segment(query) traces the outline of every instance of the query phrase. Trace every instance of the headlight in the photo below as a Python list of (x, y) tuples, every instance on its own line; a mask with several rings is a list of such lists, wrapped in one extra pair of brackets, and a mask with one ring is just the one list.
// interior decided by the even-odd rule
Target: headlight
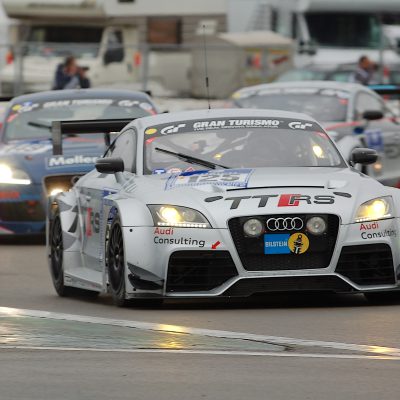
[(383, 197), (381, 198), (374, 199), (364, 203), (359, 207), (355, 218), (355, 222), (362, 222), (378, 220), (392, 217), (392, 201), (391, 197)]
[(247, 237), (259, 237), (264, 231), (264, 227), (263, 223), (259, 220), (254, 218), (251, 218), (244, 223), (243, 228), (244, 232)]
[(179, 206), (163, 205), (148, 205), (153, 218), (154, 224), (156, 226), (167, 226), (189, 228), (209, 228), (211, 227), (208, 221), (199, 211), (189, 208)]
[(320, 217), (311, 217), (307, 222), (306, 226), (308, 231), (313, 234), (316, 235), (321, 235), (326, 232), (327, 226), (327, 225), (324, 219)]
[(18, 169), (13, 169), (7, 165), (5, 164), (0, 164), (0, 184), (28, 185), (31, 184), (31, 180), (30, 180), (28, 175), (23, 171)]

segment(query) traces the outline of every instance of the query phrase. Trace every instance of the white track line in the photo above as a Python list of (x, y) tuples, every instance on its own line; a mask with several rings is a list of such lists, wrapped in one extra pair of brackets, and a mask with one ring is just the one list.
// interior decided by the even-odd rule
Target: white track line
[(50, 351), (90, 352), (121, 353), (153, 353), (176, 354), (214, 355), (233, 356), (253, 356), (284, 357), (307, 358), (320, 358), (343, 359), (347, 359), (387, 361), (400, 361), (400, 357), (386, 356), (351, 355), (339, 354), (324, 354), (304, 353), (282, 352), (268, 352), (220, 350), (200, 350), (178, 349), (133, 349), (111, 348), (88, 348), (70, 347), (29, 346), (9, 345), (0, 345), (0, 349), (9, 350)]
[[(0, 307), (0, 317), (20, 316), (41, 318), (97, 324), (116, 326), (171, 333), (190, 334), (219, 338), (239, 339), (266, 343), (283, 346), (291, 346), (316, 347), (372, 354), (376, 356), (392, 357), (393, 358), (400, 357), (400, 348), (394, 348), (377, 345), (364, 345), (301, 339), (285, 337), (262, 335), (247, 333), (205, 329), (145, 322), (104, 318), (42, 311)], [(275, 355), (279, 353), (284, 353), (278, 351)]]

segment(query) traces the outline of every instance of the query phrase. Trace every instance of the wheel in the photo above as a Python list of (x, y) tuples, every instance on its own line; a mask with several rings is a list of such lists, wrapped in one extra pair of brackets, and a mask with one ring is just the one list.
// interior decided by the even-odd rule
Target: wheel
[(57, 210), (51, 225), (49, 243), (50, 241), (50, 257), (51, 271), (52, 281), (55, 289), (58, 295), (62, 297), (67, 296), (71, 293), (71, 288), (64, 285), (63, 255), (63, 242), (61, 220), (59, 214)]
[(59, 211), (57, 210), (51, 225), (49, 242), (50, 244), (50, 257), (52, 282), (56, 291), (59, 296), (64, 297), (72, 295), (77, 295), (82, 297), (93, 298), (98, 296), (99, 292), (71, 287), (64, 285), (63, 251), (63, 241), (61, 220), (59, 215)]
[(400, 291), (394, 291), (390, 292), (376, 292), (364, 293), (364, 295), (368, 301), (369, 302), (373, 304), (395, 304), (400, 302)]
[(109, 290), (112, 296), (114, 304), (120, 307), (126, 306), (129, 303), (125, 297), (125, 261), (123, 237), (121, 225), (119, 217), (116, 216), (111, 226), (108, 242), (107, 253), (108, 281), (109, 279)]

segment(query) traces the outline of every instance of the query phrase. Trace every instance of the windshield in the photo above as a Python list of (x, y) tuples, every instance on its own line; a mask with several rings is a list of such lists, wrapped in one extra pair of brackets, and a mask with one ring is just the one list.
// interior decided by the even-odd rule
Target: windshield
[(185, 121), (150, 127), (145, 130), (144, 163), (144, 174), (176, 173), (208, 169), (202, 166), (179, 159), (175, 156), (163, 153), (156, 149), (162, 149), (187, 155), (231, 168), (282, 167), (331, 167), (346, 166), (332, 142), (320, 126), (313, 122), (283, 119), (256, 119), (250, 117), (241, 119), (225, 119)]
[(319, 46), (334, 47), (377, 48), (379, 48), (380, 40), (380, 32), (379, 21), (377, 15), (364, 13), (360, 14), (348, 13), (324, 13), (310, 13), (306, 14), (306, 18), (311, 39)]
[(242, 92), (237, 92), (234, 96), (236, 106), (243, 108), (268, 109), (275, 109), (305, 113), (320, 121), (334, 121), (342, 122), (346, 120), (349, 93), (346, 91), (342, 91), (326, 89), (302, 88), (294, 88), (290, 89), (269, 89), (251, 93)]
[(40, 139), (50, 138), (51, 134), (50, 129), (52, 121), (61, 120), (85, 120), (108, 119), (133, 119), (144, 116), (147, 116), (155, 113), (151, 104), (130, 99), (121, 99), (99, 98), (84, 99), (70, 99), (37, 103), (28, 102), (13, 105), (6, 118), (6, 122), (4, 128), (4, 134), (6, 141), (12, 140), (29, 139)]
[(28, 44), (27, 55), (36, 55), (50, 57), (64, 57), (72, 54), (76, 57), (83, 58), (93, 58), (97, 56), (101, 40), (103, 29), (98, 27), (61, 26), (33, 26), (28, 37)]

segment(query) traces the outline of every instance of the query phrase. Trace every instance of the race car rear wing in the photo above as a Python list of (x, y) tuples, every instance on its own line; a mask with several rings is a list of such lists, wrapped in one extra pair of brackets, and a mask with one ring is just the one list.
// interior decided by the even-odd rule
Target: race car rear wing
[(62, 146), (62, 136), (67, 135), (102, 133), (104, 134), (104, 138), (107, 148), (110, 144), (110, 132), (119, 132), (129, 123), (135, 118), (131, 119), (114, 119), (92, 120), (55, 121), (53, 120), (51, 130), (52, 134), (53, 150), (54, 155), (63, 155)]

